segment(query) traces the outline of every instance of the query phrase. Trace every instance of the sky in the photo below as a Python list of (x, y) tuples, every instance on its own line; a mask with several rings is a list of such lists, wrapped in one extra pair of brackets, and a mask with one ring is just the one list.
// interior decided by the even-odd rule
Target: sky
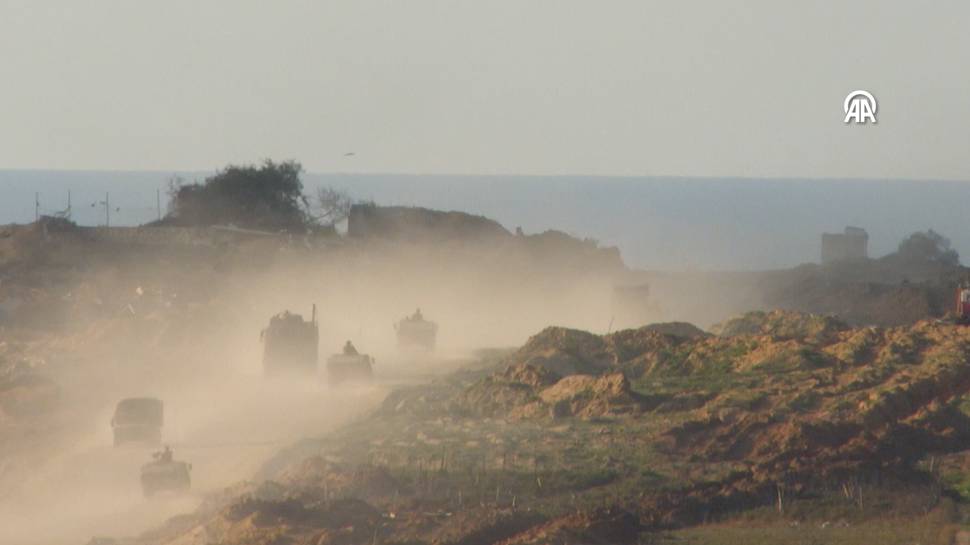
[[(0, 169), (210, 171), (230, 163), (293, 158), (313, 172), (838, 178), (970, 180), (970, 71), (966, 70), (970, 3), (890, 1), (805, 2), (801, 1), (492, 0), (158, 1), (0, 0)], [(866, 89), (878, 99), (877, 125), (843, 125), (842, 99), (853, 89)]]

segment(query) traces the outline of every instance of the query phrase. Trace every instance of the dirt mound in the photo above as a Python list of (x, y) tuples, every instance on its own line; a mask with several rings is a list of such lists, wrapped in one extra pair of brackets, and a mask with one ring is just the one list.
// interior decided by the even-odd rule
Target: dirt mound
[(560, 377), (555, 373), (543, 367), (537, 367), (527, 364), (518, 364), (507, 367), (501, 376), (505, 381), (525, 384), (537, 388), (549, 386), (557, 382)]
[(830, 339), (835, 334), (850, 329), (847, 324), (833, 317), (790, 311), (777, 310), (769, 312), (756, 311), (744, 314), (712, 327), (712, 331), (716, 334), (723, 337), (733, 337), (745, 335), (768, 335), (775, 338), (788, 339)]
[(419, 207), (377, 206), (371, 203), (352, 205), (348, 220), (348, 234), (352, 239), (414, 244), (429, 243), (444, 246), (476, 246), (489, 247), (514, 260), (520, 259), (542, 264), (543, 269), (589, 273), (595, 271), (614, 273), (625, 271), (626, 267), (617, 247), (600, 247), (595, 240), (577, 238), (560, 231), (552, 230), (529, 235), (519, 232), (514, 235), (497, 222), (491, 219), (462, 212), (433, 210)]
[[(529, 383), (507, 380), (504, 371), (485, 378), (461, 391), (455, 398), (453, 404), (461, 414), (483, 417), (492, 417), (507, 416), (520, 407), (537, 403), (537, 388)], [(524, 377), (528, 380), (534, 377)]]
[(643, 398), (632, 391), (629, 380), (621, 373), (616, 372), (602, 375), (573, 374), (562, 378), (545, 368), (526, 364), (516, 364), (483, 379), (465, 389), (456, 396), (455, 404), (463, 413), (487, 417), (531, 418), (551, 416), (557, 418), (572, 417), (593, 418), (633, 414), (640, 410), (644, 402)]
[(590, 544), (608, 543), (618, 545), (637, 543), (641, 529), (639, 521), (636, 516), (625, 510), (614, 508), (601, 508), (596, 510), (568, 515), (530, 529), (498, 543), (503, 545)]
[(511, 233), (495, 221), (484, 217), (455, 211), (447, 212), (418, 207), (388, 206), (377, 206), (371, 203), (353, 205), (349, 212), (348, 235), (355, 238), (366, 238), (373, 237), (400, 240), (456, 240), (471, 241), (492, 240), (512, 237)]
[(509, 359), (515, 364), (524, 364), (543, 368), (562, 376), (580, 373), (595, 373), (606, 368), (612, 363), (613, 359), (603, 338), (589, 332), (559, 327), (550, 327), (531, 337), (524, 346)]
[(652, 324), (638, 329), (623, 330), (602, 336), (583, 331), (558, 327), (551, 327), (530, 338), (526, 344), (508, 359), (513, 364), (524, 364), (547, 369), (561, 376), (576, 374), (598, 374), (626, 366), (643, 364), (642, 359), (648, 360), (657, 353), (675, 348), (688, 341), (706, 338), (708, 334), (689, 324), (679, 323)]
[(655, 332), (660, 334), (691, 339), (702, 338), (711, 335), (692, 324), (685, 322), (667, 322), (661, 323), (651, 324), (638, 329), (639, 332)]
[[(786, 312), (748, 314), (725, 325), (723, 335), (677, 335), (645, 327), (601, 336), (562, 328), (547, 328), (508, 358), (506, 366), (484, 377), (457, 374), (428, 387), (396, 395), (375, 416), (300, 448), (308, 457), (276, 477), (283, 487), (238, 508), (236, 515), (208, 527), (221, 542), (244, 537), (259, 543), (271, 526), (292, 542), (355, 543), (378, 536), (380, 542), (485, 544), (634, 543), (648, 531), (693, 524), (748, 509), (787, 510), (790, 502), (817, 502), (874, 518), (898, 508), (929, 510), (952, 490), (930, 470), (936, 457), (970, 448), (970, 328), (934, 320), (895, 328), (852, 328), (829, 317)], [(333, 514), (332, 497), (359, 498), (376, 511), (357, 505), (344, 519)], [(351, 532), (307, 520), (342, 520), (360, 516)], [(873, 491), (888, 486), (897, 493), (872, 498)], [(593, 373), (557, 373), (577, 367), (595, 369)], [(397, 409), (414, 405), (422, 411)]]
[(516, 236), (513, 240), (513, 244), (518, 250), (555, 269), (591, 272), (596, 271), (614, 273), (625, 272), (626, 268), (618, 247), (601, 247), (594, 239), (580, 239), (557, 230), (548, 230), (541, 233)]
[(635, 330), (599, 337), (566, 330), (549, 330), (526, 346), (550, 354), (566, 354), (607, 368), (599, 374), (573, 374), (545, 388), (518, 382), (517, 397), (504, 396), (503, 409), (492, 414), (522, 419), (619, 417), (631, 425), (652, 427), (653, 415), (677, 414), (655, 439), (654, 446), (672, 459), (691, 459), (732, 468), (718, 485), (689, 492), (701, 503), (714, 504), (726, 497), (759, 497), (780, 481), (797, 493), (823, 482), (837, 482), (859, 472), (879, 471), (906, 474), (926, 452), (951, 452), (970, 447), (970, 418), (950, 403), (970, 390), (970, 328), (939, 322), (920, 322), (908, 328), (851, 328), (829, 317), (781, 311), (769, 313), (751, 313), (724, 324), (718, 337), (702, 336), (674, 341), (653, 331)]
[(551, 407), (551, 414), (558, 418), (569, 417), (594, 418), (635, 414), (642, 408), (643, 399), (632, 391), (629, 382), (622, 373), (613, 373), (597, 377), (582, 375), (572, 375), (541, 391), (538, 396), (546, 406)]
[(837, 341), (850, 327), (835, 318), (788, 311), (746, 313), (714, 328), (718, 336), (712, 336), (689, 324), (676, 323), (652, 325), (637, 329), (624, 330), (602, 336), (582, 331), (563, 328), (548, 328), (533, 337), (519, 350), (508, 358), (512, 365), (523, 365), (550, 370), (561, 377), (575, 374), (598, 375), (620, 371), (630, 379), (658, 373), (694, 373), (729, 368), (740, 370), (769, 365), (811, 368), (827, 355), (813, 352), (813, 347)]

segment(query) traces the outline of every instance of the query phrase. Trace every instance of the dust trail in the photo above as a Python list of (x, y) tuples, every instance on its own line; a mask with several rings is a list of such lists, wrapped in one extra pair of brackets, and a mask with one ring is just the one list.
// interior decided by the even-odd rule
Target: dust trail
[(25, 545), (53, 545), (73, 543), (94, 536), (122, 536), (135, 534), (160, 524), (172, 516), (193, 511), (205, 495), (252, 476), (264, 461), (283, 447), (303, 437), (322, 433), (372, 408), (380, 401), (386, 390), (380, 386), (334, 391), (321, 384), (265, 383), (260, 376), (237, 375), (219, 386), (185, 388), (164, 393), (168, 413), (163, 441), (174, 446), (177, 458), (192, 462), (192, 493), (181, 496), (142, 497), (138, 477), (140, 466), (150, 459), (151, 448), (134, 446), (112, 447), (110, 432), (103, 414), (101, 430), (77, 442), (71, 450), (61, 453), (29, 477), (22, 495), (0, 505), (0, 543), (17, 543)]
[[(193, 511), (205, 494), (253, 477), (261, 464), (285, 447), (307, 436), (317, 436), (375, 408), (391, 385), (417, 382), (454, 369), (480, 347), (514, 347), (549, 324), (605, 331), (610, 325), (610, 273), (586, 269), (585, 262), (551, 265), (515, 245), (481, 247), (353, 243), (315, 249), (260, 239), (232, 246), (188, 245), (164, 249), (102, 242), (94, 235), (70, 234), (49, 241), (30, 231), (23, 248), (43, 251), (25, 262), (21, 285), (4, 282), (4, 289), (31, 294), (31, 304), (20, 306), (14, 320), (24, 341), (23, 358), (40, 362), (30, 373), (48, 378), (62, 396), (18, 419), (0, 420), (1, 452), (11, 454), (0, 469), (0, 543), (40, 545), (83, 542), (93, 536), (127, 536), (146, 531), (172, 516)], [(375, 356), (375, 387), (332, 390), (316, 380), (293, 384), (262, 379), (260, 333), (272, 315), (287, 310), (308, 315), (312, 304), (317, 304), (320, 327), (320, 366), (350, 338), (361, 352)], [(150, 460), (151, 448), (112, 448), (109, 421), (119, 399), (143, 396), (165, 400), (164, 441), (175, 449), (175, 458), (193, 464), (190, 495), (144, 500), (138, 478), (140, 465)], [(397, 345), (393, 324), (419, 307), (440, 326), (436, 354), (403, 353)]]

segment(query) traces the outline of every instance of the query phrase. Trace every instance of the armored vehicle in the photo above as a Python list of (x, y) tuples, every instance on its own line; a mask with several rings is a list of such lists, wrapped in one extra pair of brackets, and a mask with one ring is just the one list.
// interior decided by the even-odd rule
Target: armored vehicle
[(301, 315), (285, 311), (271, 318), (269, 326), (261, 332), (261, 338), (264, 344), (263, 359), (264, 375), (269, 376), (276, 376), (288, 374), (313, 375), (317, 372), (319, 330), (316, 318), (316, 308), (314, 304), (310, 321), (305, 321)]
[(142, 466), (140, 478), (144, 496), (149, 498), (159, 492), (183, 492), (188, 490), (191, 484), (190, 477), (191, 464), (181, 461), (174, 460), (172, 450), (166, 446), (164, 450), (153, 454), (154, 460)]
[(415, 313), (399, 321), (395, 326), (399, 346), (405, 348), (418, 348), (431, 351), (435, 348), (437, 331), (438, 327), (436, 323), (431, 321), (425, 320), (419, 308)]
[(161, 431), (163, 424), (163, 402), (157, 398), (127, 398), (119, 402), (111, 421), (115, 447), (127, 443), (138, 443), (156, 445), (161, 443)]
[(368, 355), (359, 353), (349, 339), (343, 349), (342, 353), (332, 355), (327, 361), (328, 381), (332, 386), (348, 381), (372, 381), (374, 359)]

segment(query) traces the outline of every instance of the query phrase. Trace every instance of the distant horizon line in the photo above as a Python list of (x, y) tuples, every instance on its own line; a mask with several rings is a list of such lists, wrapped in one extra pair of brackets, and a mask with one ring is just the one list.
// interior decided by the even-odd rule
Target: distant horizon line
[[(653, 174), (521, 174), (513, 173), (425, 173), (382, 171), (316, 171), (305, 169), (303, 174), (325, 176), (391, 176), (423, 178), (435, 178), (450, 177), (473, 178), (586, 178), (618, 180), (649, 179), (668, 179), (724, 181), (845, 181), (858, 182), (969, 183), (970, 179), (936, 178), (887, 178), (826, 176), (818, 177), (796, 176), (768, 176)], [(163, 174), (176, 175), (183, 173), (206, 174), (215, 173), (225, 167), (209, 170), (193, 169), (173, 170), (151, 169), (105, 169), (85, 168), (78, 169), (58, 168), (0, 168), (0, 172), (7, 173), (75, 173), (98, 174)], [(256, 165), (260, 163), (252, 162), (226, 165), (242, 166)]]

